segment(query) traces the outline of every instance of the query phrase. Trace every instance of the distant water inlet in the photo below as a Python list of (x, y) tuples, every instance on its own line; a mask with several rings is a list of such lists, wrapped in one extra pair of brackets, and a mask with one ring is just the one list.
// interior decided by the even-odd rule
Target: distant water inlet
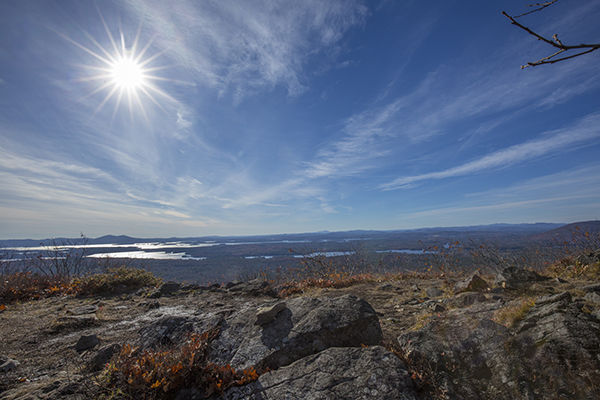
[(184, 252), (176, 253), (168, 253), (163, 251), (159, 252), (133, 251), (129, 252), (100, 253), (90, 255), (87, 257), (96, 258), (121, 258), (144, 259), (171, 260), (205, 260), (207, 257), (193, 257), (189, 255)]

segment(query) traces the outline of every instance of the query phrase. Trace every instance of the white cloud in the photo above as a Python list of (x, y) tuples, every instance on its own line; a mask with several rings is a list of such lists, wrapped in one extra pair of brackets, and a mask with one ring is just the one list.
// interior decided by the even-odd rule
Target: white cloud
[(393, 181), (381, 186), (383, 190), (391, 190), (403, 188), (416, 182), (427, 180), (437, 180), (451, 177), (467, 175), (526, 161), (531, 161), (546, 154), (560, 150), (565, 152), (571, 146), (595, 139), (600, 137), (600, 113), (596, 113), (586, 117), (574, 126), (557, 131), (547, 133), (541, 138), (516, 145), (507, 148), (487, 155), (476, 160), (451, 168), (441, 171), (397, 178)]
[(276, 85), (285, 85), (290, 96), (297, 96), (306, 90), (303, 67), (310, 56), (336, 44), (346, 30), (363, 23), (368, 10), (357, 1), (332, 0), (327, 2), (312, 0), (291, 3), (287, 1), (273, 0), (201, 2), (183, 1), (173, 2), (130, 0), (129, 4), (141, 15), (148, 16), (153, 30), (160, 32), (163, 43), (180, 62), (193, 71), (198, 80), (225, 93), (231, 93), (238, 101), (255, 90), (269, 90)]
[(518, 182), (507, 187), (501, 187), (482, 192), (468, 194), (457, 204), (398, 215), (398, 220), (410, 225), (411, 224), (436, 226), (461, 225), (503, 222), (568, 222), (588, 219), (600, 216), (600, 175), (596, 173), (600, 167), (599, 163), (581, 168), (569, 170)]

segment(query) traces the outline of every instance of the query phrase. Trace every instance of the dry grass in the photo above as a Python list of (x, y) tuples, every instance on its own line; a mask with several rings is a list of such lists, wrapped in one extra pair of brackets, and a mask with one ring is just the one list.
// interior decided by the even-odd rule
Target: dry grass
[(214, 394), (220, 395), (227, 389), (233, 386), (241, 386), (256, 380), (259, 376), (256, 370), (252, 368), (237, 372), (230, 365), (220, 366), (207, 361), (207, 354), (210, 343), (215, 339), (219, 331), (218, 329), (202, 334), (192, 334), (184, 347), (158, 351), (149, 350), (139, 353), (136, 348), (126, 344), (117, 357), (108, 365), (100, 382), (102, 387), (99, 399), (165, 399), (172, 398), (180, 389), (193, 387), (199, 390), (202, 396), (206, 398)]
[(519, 322), (523, 320), (525, 316), (529, 311), (535, 304), (535, 299), (530, 297), (518, 300), (516, 304), (505, 307), (497, 311), (493, 319), (497, 323), (504, 325), (510, 328)]
[(109, 268), (105, 273), (90, 275), (82, 278), (70, 277), (63, 277), (55, 275), (48, 276), (29, 272), (16, 272), (0, 276), (0, 304), (8, 304), (18, 301), (38, 300), (46, 297), (72, 295), (82, 295), (102, 293), (108, 293), (126, 290), (130, 290), (146, 286), (155, 286), (161, 283), (162, 279), (154, 277), (152, 273), (146, 270), (121, 266), (123, 267)]
[(557, 277), (565, 279), (577, 279), (600, 280), (600, 262), (592, 264), (583, 264), (577, 261), (574, 258), (570, 257), (559, 261), (547, 268), (546, 274), (547, 274), (553, 277)]

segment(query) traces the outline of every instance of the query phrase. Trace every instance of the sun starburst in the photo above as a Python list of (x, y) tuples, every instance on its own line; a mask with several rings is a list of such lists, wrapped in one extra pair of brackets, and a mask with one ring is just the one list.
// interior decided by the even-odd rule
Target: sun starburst
[(103, 108), (112, 98), (116, 98), (112, 118), (114, 119), (125, 97), (129, 106), (130, 117), (133, 119), (134, 106), (139, 109), (147, 122), (149, 122), (141, 94), (162, 110), (166, 111), (157, 99), (157, 95), (169, 101), (176, 101), (152, 82), (157, 81), (170, 81), (172, 80), (152, 74), (157, 71), (171, 67), (169, 66), (149, 67), (147, 66), (167, 51), (165, 50), (159, 51), (150, 56), (145, 55), (153, 43), (154, 37), (138, 52), (138, 47), (142, 26), (141, 21), (131, 47), (127, 47), (122, 27), (119, 26), (120, 44), (116, 41), (99, 9), (97, 9), (111, 45), (108, 49), (103, 46), (93, 37), (84, 30), (83, 34), (97, 47), (95, 51), (66, 36), (59, 32), (58, 34), (100, 62), (93, 65), (79, 65), (90, 72), (88, 76), (77, 80), (84, 82), (101, 82), (98, 86), (81, 99), (86, 99), (102, 92), (107, 92), (95, 110), (94, 115), (100, 112)]

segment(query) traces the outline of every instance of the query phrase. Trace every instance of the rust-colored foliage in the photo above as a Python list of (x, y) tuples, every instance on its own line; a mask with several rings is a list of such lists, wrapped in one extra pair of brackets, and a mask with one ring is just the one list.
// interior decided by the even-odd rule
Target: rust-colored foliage
[(11, 303), (16, 301), (35, 300), (46, 297), (56, 296), (60, 296), (77, 293), (79, 290), (79, 280), (63, 279), (56, 276), (47, 276), (36, 274), (29, 272), (17, 272), (3, 277), (0, 283), (0, 299), (7, 303)]
[(91, 294), (103, 292), (110, 292), (124, 285), (129, 288), (138, 288), (144, 286), (155, 286), (161, 283), (161, 279), (153, 276), (151, 272), (141, 269), (125, 267), (111, 268), (105, 273), (91, 275), (81, 278), (52, 275), (35, 274), (29, 271), (23, 272), (16, 272), (0, 276), (0, 301), (7, 303), (18, 301), (38, 300), (47, 297), (81, 294)]
[(140, 353), (130, 345), (125, 345), (116, 360), (110, 363), (105, 373), (107, 385), (105, 390), (111, 393), (125, 393), (133, 398), (148, 399), (158, 399), (169, 398), (182, 388), (194, 387), (200, 390), (204, 397), (208, 397), (215, 393), (220, 394), (229, 387), (244, 385), (258, 379), (259, 373), (253, 368), (237, 372), (229, 365), (221, 366), (207, 361), (207, 352), (210, 344), (218, 334), (220, 330), (216, 329), (205, 333), (190, 335), (188, 342), (182, 347), (158, 351), (146, 350)]

